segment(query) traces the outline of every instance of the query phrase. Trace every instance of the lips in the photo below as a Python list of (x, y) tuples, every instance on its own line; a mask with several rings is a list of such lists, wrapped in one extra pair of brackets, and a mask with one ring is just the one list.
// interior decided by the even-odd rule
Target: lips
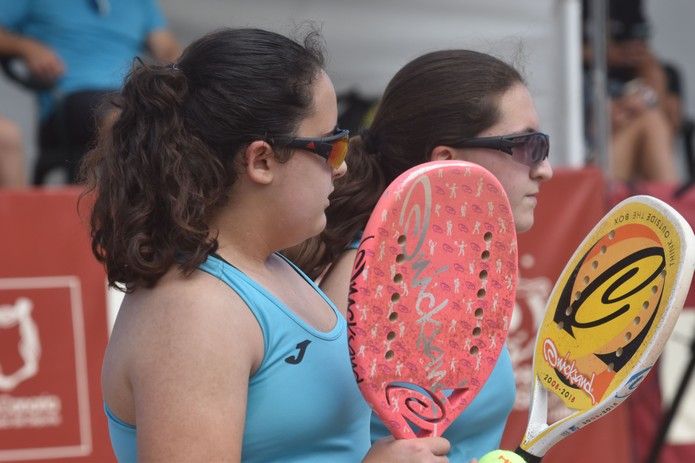
[(528, 199), (535, 205), (537, 202), (537, 195), (535, 194), (529, 194), (524, 197)]

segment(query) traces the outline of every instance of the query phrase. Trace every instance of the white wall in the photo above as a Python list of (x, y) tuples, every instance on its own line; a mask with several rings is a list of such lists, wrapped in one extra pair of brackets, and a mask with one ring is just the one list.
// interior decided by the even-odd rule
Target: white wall
[(447, 47), (471, 47), (521, 61), (522, 66), (533, 63), (549, 52), (540, 39), (548, 33), (546, 21), (552, 1), (512, 2), (504, 0), (482, 1), (433, 0), (429, 2), (414, 0), (363, 0), (341, 1), (299, 0), (258, 0), (254, 2), (207, 0), (198, 1), (194, 7), (189, 0), (160, 0), (175, 30), (180, 30), (182, 38), (187, 41), (216, 27), (231, 26), (250, 26), (266, 28), (292, 35), (297, 25), (308, 19), (321, 26), (328, 46), (329, 68), (338, 90), (356, 87), (374, 95), (380, 93), (388, 80), (402, 64), (425, 51)]
[[(568, 164), (571, 157), (582, 157), (581, 148), (568, 149), (567, 145), (571, 130), (568, 126), (569, 108), (566, 96), (564, 68), (566, 63), (563, 35), (568, 26), (560, 20), (562, 7), (579, 0), (540, 0), (526, 1), (504, 0), (356, 0), (349, 1), (291, 0), (223, 1), (219, 0), (160, 0), (175, 30), (183, 40), (188, 41), (209, 30), (224, 26), (257, 26), (292, 35), (297, 25), (308, 19), (321, 25), (328, 49), (328, 70), (338, 91), (356, 89), (368, 95), (379, 96), (388, 81), (402, 65), (424, 52), (444, 48), (470, 48), (495, 55), (513, 63), (524, 72), (536, 100), (543, 128), (552, 136), (552, 156), (556, 164)], [(569, 121), (578, 134), (580, 118), (577, 112)]]
[[(471, 48), (498, 56), (520, 67), (527, 79), (537, 104), (543, 128), (552, 136), (552, 157), (555, 165), (578, 164), (582, 157), (581, 148), (575, 145), (581, 117), (571, 101), (579, 101), (579, 91), (568, 92), (566, 86), (568, 79), (565, 69), (568, 62), (578, 62), (579, 57), (566, 52), (567, 43), (564, 38), (566, 31), (576, 29), (576, 24), (563, 21), (562, 11), (567, 5), (578, 4), (578, 0), (277, 0), (159, 0), (174, 31), (184, 44), (214, 28), (225, 26), (257, 26), (291, 34), (302, 21), (310, 19), (322, 25), (328, 48), (328, 69), (339, 91), (355, 88), (372, 95), (379, 95), (390, 77), (406, 62), (424, 52), (447, 47)], [(33, 158), (33, 112), (30, 98), (0, 79), (0, 112), (18, 120), (25, 129), (30, 158)], [(570, 147), (573, 132), (575, 143)]]

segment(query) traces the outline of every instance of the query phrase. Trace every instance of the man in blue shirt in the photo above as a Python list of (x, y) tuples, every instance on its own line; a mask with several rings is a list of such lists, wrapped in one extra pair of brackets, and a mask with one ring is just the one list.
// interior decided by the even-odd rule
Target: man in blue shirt
[(23, 61), (34, 80), (42, 83), (45, 88), (36, 90), (38, 98), (40, 123), (39, 135), (40, 153), (34, 172), (34, 183), (43, 183), (43, 178), (54, 166), (67, 168), (68, 182), (74, 182), (80, 158), (94, 138), (97, 124), (109, 112), (97, 111), (106, 95), (118, 89), (135, 56), (147, 49), (157, 61), (170, 62), (176, 59), (180, 51), (177, 41), (165, 27), (165, 21), (156, 0), (12, 0), (0, 0), (0, 55), (17, 57)]

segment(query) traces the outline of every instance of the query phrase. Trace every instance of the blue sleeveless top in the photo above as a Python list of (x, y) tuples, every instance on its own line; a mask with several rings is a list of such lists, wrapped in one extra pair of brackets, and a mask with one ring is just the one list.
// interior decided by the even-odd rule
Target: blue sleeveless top
[[(353, 463), (361, 461), (370, 447), (369, 430), (370, 411), (356, 384), (349, 360), (345, 319), (330, 301), (312, 281), (291, 263), (292, 267), (317, 291), (332, 309), (337, 319), (336, 327), (327, 332), (319, 331), (302, 320), (271, 293), (230, 264), (215, 256), (210, 256), (199, 268), (229, 285), (248, 306), (261, 327), (264, 343), (264, 357), (258, 369), (249, 379), (246, 417), (242, 448), (242, 462), (253, 463), (292, 462), (313, 463)], [(112, 445), (119, 462), (136, 462), (136, 428), (117, 419), (107, 408)]]

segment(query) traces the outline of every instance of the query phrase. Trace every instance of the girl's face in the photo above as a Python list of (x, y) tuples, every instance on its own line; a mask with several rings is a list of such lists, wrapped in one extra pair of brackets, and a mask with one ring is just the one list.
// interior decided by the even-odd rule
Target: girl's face
[[(292, 223), (280, 224), (288, 232), (294, 228), (302, 235), (297, 237), (297, 242), (320, 233), (326, 225), (325, 209), (329, 206), (328, 197), (333, 190), (333, 180), (346, 172), (346, 165), (344, 161), (339, 168), (335, 169), (328, 164), (326, 159), (308, 150), (294, 149), (290, 159), (282, 165), (283, 174), (277, 181), (282, 190), (277, 199), (287, 211), (292, 211)], [(331, 81), (323, 70), (313, 83), (313, 100), (312, 111), (299, 125), (295, 136), (305, 138), (319, 138), (332, 135), (337, 123), (337, 98)]]
[[(553, 173), (548, 158), (531, 167), (513, 160), (511, 156), (504, 152), (486, 148), (454, 148), (454, 158), (479, 164), (491, 172), (500, 182), (506, 191), (513, 213), (517, 232), (523, 232), (530, 229), (534, 221), (534, 211), (541, 182), (551, 179)], [(499, 119), (495, 125), (475, 136), (480, 137), (499, 136), (539, 131), (539, 119), (532, 99), (528, 90), (524, 84), (517, 83), (499, 97), (498, 101)]]

